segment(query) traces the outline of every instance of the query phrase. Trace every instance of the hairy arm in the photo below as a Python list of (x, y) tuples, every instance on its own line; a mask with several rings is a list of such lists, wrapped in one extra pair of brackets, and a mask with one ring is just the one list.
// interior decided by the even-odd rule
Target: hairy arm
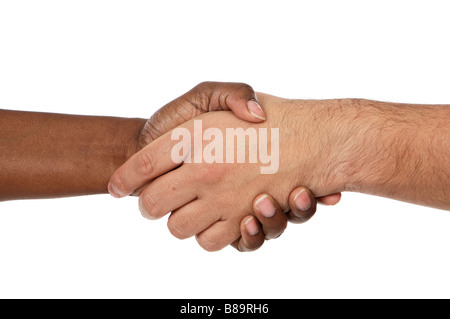
[(122, 118), (40, 113), (0, 110), (0, 126), (2, 130), (0, 136), (0, 200), (7, 200), (33, 198), (45, 198), (106, 193), (108, 181), (113, 172), (137, 150), (137, 140), (146, 120)]
[[(333, 180), (338, 191), (354, 191), (381, 196), (432, 207), (450, 210), (450, 105), (417, 105), (392, 103), (355, 99), (343, 99), (345, 100), (313, 101), (294, 101), (298, 113), (308, 112), (310, 120), (319, 132), (327, 132), (319, 141), (316, 156), (326, 160), (318, 160), (326, 170), (321, 175), (326, 180)], [(321, 193), (320, 189), (310, 188), (314, 192)]]

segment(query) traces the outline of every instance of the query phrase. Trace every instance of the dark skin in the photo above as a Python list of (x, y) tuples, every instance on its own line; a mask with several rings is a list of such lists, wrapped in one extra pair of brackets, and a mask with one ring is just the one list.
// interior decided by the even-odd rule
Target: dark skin
[(2, 129), (2, 134), (0, 138), (0, 148), (4, 151), (0, 153), (1, 176), (0, 183), (0, 200), (62, 197), (106, 193), (107, 189), (108, 177), (119, 165), (131, 155), (136, 146), (136, 141), (145, 122), (143, 119), (128, 119), (25, 112), (8, 111), (2, 110), (0, 114), (0, 125)]
[[(239, 117), (247, 121), (257, 123), (264, 120), (264, 112), (257, 109), (252, 101), (256, 101), (256, 94), (250, 86), (238, 83), (224, 83), (204, 82), (157, 111), (150, 119), (85, 116), (0, 110), (0, 125), (2, 132), (0, 139), (0, 201), (22, 199), (50, 198), (108, 193), (108, 182), (113, 172), (135, 153), (158, 137), (177, 126), (203, 113), (218, 110), (231, 110)], [(305, 188), (304, 209), (299, 209), (292, 201), (289, 214), (284, 213), (274, 199), (266, 195), (276, 210), (274, 216), (266, 217), (254, 206), (254, 218), (250, 215), (243, 218), (241, 224), (241, 238), (232, 245), (241, 251), (249, 251), (257, 249), (263, 244), (264, 240), (278, 237), (285, 230), (288, 220), (297, 223), (304, 222), (311, 218), (316, 209), (316, 200), (311, 192)], [(340, 194), (334, 194), (317, 199), (324, 204), (335, 204), (340, 200)], [(292, 193), (297, 192), (302, 188), (295, 188)]]

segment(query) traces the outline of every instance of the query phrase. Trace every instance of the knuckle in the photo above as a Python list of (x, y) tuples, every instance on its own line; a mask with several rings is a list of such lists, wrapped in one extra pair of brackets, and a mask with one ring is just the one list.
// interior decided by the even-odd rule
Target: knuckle
[(205, 81), (196, 85), (189, 93), (190, 96), (202, 102), (205, 97), (209, 96), (214, 89), (215, 82)]
[(304, 223), (308, 221), (312, 218), (315, 213), (316, 212), (309, 210), (311, 211), (302, 211), (296, 210), (294, 211), (293, 211), (295, 216), (296, 216), (300, 223)]
[(214, 170), (212, 168), (213, 165), (208, 164), (207, 166), (206, 164), (198, 167), (198, 170), (196, 176), (198, 179), (205, 182), (213, 179), (214, 174)]
[(194, 110), (200, 110), (202, 114), (203, 112), (208, 110), (208, 106), (210, 101), (211, 94), (214, 87), (214, 82), (201, 82), (184, 95), (185, 100), (192, 106)]
[(279, 238), (284, 232), (284, 230), (281, 232), (275, 237), (273, 238), (275, 239)]
[(273, 228), (274, 228), (274, 232), (279, 233), (280, 233), (284, 232), (287, 227), (288, 223), (288, 221), (286, 215), (283, 213), (282, 212), (279, 216), (283, 218), (279, 218), (277, 223), (276, 224)]
[(282, 230), (278, 230), (270, 232), (267, 233), (265, 237), (266, 241), (267, 240), (275, 239), (280, 237), (284, 231), (284, 229)]
[(154, 170), (154, 160), (152, 156), (147, 152), (143, 152), (142, 155), (141, 153), (137, 159), (139, 173), (145, 176), (151, 175)]
[(242, 252), (249, 252), (254, 251), (260, 248), (264, 243), (264, 237), (261, 236), (261, 237), (257, 239), (253, 239), (249, 240), (244, 238), (240, 241), (238, 248), (240, 248), (238, 250)]
[(238, 251), (242, 253), (247, 252), (248, 252), (251, 250), (249, 249), (243, 244), (239, 243), (238, 247), (237, 248)]
[(199, 166), (195, 176), (196, 176), (197, 180), (203, 183), (210, 183), (217, 184), (223, 182), (223, 181), (227, 175), (227, 170), (229, 167), (229, 165), (222, 165), (205, 163), (204, 165)]
[(214, 252), (219, 250), (223, 248), (215, 239), (214, 237), (205, 235), (197, 235), (196, 238), (197, 241), (200, 246), (205, 250), (209, 252)]
[(150, 219), (157, 219), (161, 217), (159, 211), (158, 212), (157, 202), (154, 196), (150, 194), (142, 193), (139, 198), (139, 206), (141, 213), (145, 218)]
[(235, 86), (235, 92), (240, 95), (242, 94), (248, 98), (252, 98), (255, 96), (255, 92), (253, 88), (249, 85), (245, 83), (236, 83)]
[(248, 84), (244, 83), (238, 83), (237, 84), (236, 83), (238, 90), (242, 90), (242, 91), (254, 93), (254, 89)]
[(123, 194), (124, 193), (126, 193), (126, 189), (123, 182), (123, 174), (119, 169), (111, 178), (111, 184), (113, 184), (115, 190)]
[(249, 249), (244, 243), (240, 242), (239, 243), (236, 248), (239, 252), (246, 252), (250, 251)]
[(184, 224), (172, 217), (170, 218), (169, 219), (167, 225), (169, 230), (172, 235), (178, 239), (183, 240), (181, 239), (186, 239), (190, 237), (187, 233), (185, 229), (182, 225)]
[(213, 82), (209, 81), (204, 81), (198, 84), (193, 88), (196, 90), (200, 90), (200, 91), (210, 88), (213, 84)]
[(292, 215), (289, 220), (292, 223), (298, 224), (302, 224), (306, 222), (311, 218), (309, 217), (308, 217), (294, 211), (292, 211)]

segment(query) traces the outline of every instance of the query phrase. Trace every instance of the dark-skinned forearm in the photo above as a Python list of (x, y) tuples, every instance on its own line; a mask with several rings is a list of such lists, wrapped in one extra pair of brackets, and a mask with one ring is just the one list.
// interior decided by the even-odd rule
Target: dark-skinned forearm
[(24, 199), (29, 198), (46, 198), (107, 193), (108, 181), (113, 172), (130, 156), (137, 150), (137, 139), (146, 120), (122, 118), (26, 112), (0, 110), (0, 193), (0, 200)]

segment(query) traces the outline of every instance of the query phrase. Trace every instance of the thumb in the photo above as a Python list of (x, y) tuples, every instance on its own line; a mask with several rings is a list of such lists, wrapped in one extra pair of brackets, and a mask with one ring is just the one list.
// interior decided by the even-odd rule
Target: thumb
[[(211, 92), (211, 97), (208, 111), (227, 110), (231, 110), (238, 117), (249, 122), (261, 122), (265, 120), (265, 114), (260, 105), (257, 99), (256, 93), (250, 85), (242, 83), (231, 83), (207, 82), (204, 84)], [(200, 91), (204, 90), (201, 84), (200, 86)]]
[(219, 82), (203, 82), (198, 85), (185, 94), (170, 102), (154, 113), (144, 126), (139, 139), (140, 149), (160, 136), (187, 121), (200, 115), (200, 114), (212, 111), (231, 110), (237, 117), (250, 122), (261, 122), (266, 118), (257, 100), (255, 92), (251, 86), (243, 83)]

